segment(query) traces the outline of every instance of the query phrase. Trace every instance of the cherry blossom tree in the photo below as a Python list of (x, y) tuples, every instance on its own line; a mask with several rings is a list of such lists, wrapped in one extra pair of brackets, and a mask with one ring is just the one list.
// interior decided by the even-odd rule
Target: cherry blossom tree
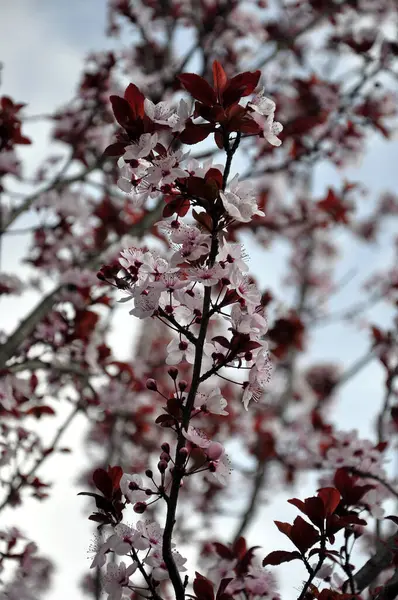
[[(376, 598), (388, 600), (398, 596), (397, 479), (393, 463), (398, 431), (397, 375), (398, 286), (396, 224), (398, 197), (392, 189), (370, 199), (364, 212), (365, 184), (346, 178), (345, 170), (367, 152), (376, 135), (390, 141), (395, 131), (397, 111), (397, 5), (391, 0), (265, 2), (226, 0), (109, 0), (108, 34), (115, 48), (88, 56), (75, 98), (45, 117), (52, 122), (52, 141), (66, 149), (62, 157), (50, 150), (31, 182), (26, 178), (18, 147), (31, 141), (25, 132), (30, 108), (3, 90), (0, 103), (0, 148), (1, 238), (29, 233), (28, 277), (7, 271), (5, 259), (0, 276), (0, 294), (11, 297), (37, 291), (41, 298), (19, 323), (4, 324), (0, 352), (1, 510), (23, 506), (32, 496), (45, 505), (51, 502), (51, 482), (42, 480), (41, 466), (74, 445), (67, 432), (77, 415), (85, 415), (91, 466), (79, 475), (82, 508), (97, 529), (89, 572), (80, 587), (88, 597), (219, 600)], [(54, 568), (35, 540), (27, 539), (16, 522), (0, 529), (1, 598), (39, 598), (49, 587)], [(337, 423), (334, 415), (345, 386), (372, 363), (378, 363), (385, 381), (374, 401), (378, 414), (369, 437), (349, 422)], [(341, 237), (358, 246), (376, 245), (380, 237), (388, 241), (391, 258), (359, 281), (353, 301), (336, 313), (331, 306), (346, 282), (339, 277)], [(318, 360), (312, 351), (316, 330), (323, 326), (361, 328), (363, 347), (344, 365), (338, 345), (332, 362)], [(251, 545), (249, 527), (257, 521), (265, 489), (275, 496), (288, 490), (296, 515), (293, 521), (260, 522), (265, 537), (281, 533), (272, 552)], [(122, 359), (111, 339), (117, 313), (137, 323), (130, 359)], [(266, 273), (248, 264), (252, 253), (265, 259), (276, 246), (283, 255), (283, 273)], [(71, 411), (46, 443), (34, 421), (50, 423), (62, 405)], [(318, 195), (313, 186), (320, 164), (334, 169), (335, 183)], [(232, 530), (217, 538), (214, 524), (239, 506)], [(287, 586), (281, 581), (284, 563), (294, 564), (298, 579)], [(312, 491), (305, 497), (299, 490), (306, 474), (311, 475)], [(18, 220), (27, 215), (35, 225), (21, 231)], [(386, 308), (381, 322), (371, 313), (376, 304)], [(127, 30), (131, 42), (126, 47), (121, 40)]]

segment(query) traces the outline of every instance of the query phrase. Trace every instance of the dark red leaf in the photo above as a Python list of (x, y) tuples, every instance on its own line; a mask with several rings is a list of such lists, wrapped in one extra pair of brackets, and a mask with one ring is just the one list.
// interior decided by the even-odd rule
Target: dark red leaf
[(178, 76), (178, 78), (185, 89), (197, 100), (208, 106), (212, 106), (217, 103), (217, 98), (215, 92), (208, 82), (203, 78), (193, 73), (185, 73)]
[(115, 95), (111, 95), (110, 99), (115, 117), (118, 123), (123, 127), (127, 126), (129, 122), (133, 117), (132, 110), (127, 100)]
[(227, 83), (228, 79), (224, 70), (221, 64), (216, 60), (215, 60), (212, 67), (213, 75), (214, 88), (218, 98), (218, 99), (221, 104), (221, 96), (224, 89)]
[(123, 155), (124, 154), (125, 144), (118, 142), (117, 142), (110, 145), (104, 150), (103, 154), (107, 156), (118, 157)]
[(145, 114), (144, 107), (145, 96), (142, 93), (137, 86), (133, 84), (129, 84), (125, 91), (124, 97), (129, 104), (132, 110), (133, 116), (135, 119), (139, 118), (143, 118)]
[(213, 544), (216, 552), (220, 557), (226, 559), (231, 560), (235, 557), (234, 556), (233, 552), (226, 546), (220, 543), (216, 542)]
[(263, 559), (262, 566), (271, 565), (277, 565), (297, 559), (301, 559), (300, 553), (296, 551), (291, 552), (287, 551), (274, 551), (270, 553)]
[(192, 145), (200, 142), (207, 138), (212, 131), (214, 127), (210, 124), (194, 124), (191, 119), (188, 119), (185, 125), (185, 129), (179, 134), (179, 138), (181, 142), (190, 145)]
[(196, 595), (199, 600), (214, 600), (214, 594), (213, 585), (211, 581), (197, 572), (195, 574), (196, 576), (193, 585), (193, 589)]
[(31, 415), (39, 419), (44, 415), (46, 414), (50, 415), (54, 415), (55, 411), (50, 407), (45, 405), (38, 405), (40, 406), (35, 406), (26, 411), (25, 415)]
[(325, 516), (327, 517), (333, 514), (338, 506), (340, 502), (341, 498), (340, 494), (338, 490), (332, 487), (326, 487), (318, 490), (318, 497), (320, 497), (324, 505), (325, 509)]
[(111, 478), (105, 470), (101, 468), (99, 468), (94, 471), (93, 476), (93, 480), (95, 485), (103, 494), (106, 498), (110, 498), (112, 495), (112, 491), (113, 491)]

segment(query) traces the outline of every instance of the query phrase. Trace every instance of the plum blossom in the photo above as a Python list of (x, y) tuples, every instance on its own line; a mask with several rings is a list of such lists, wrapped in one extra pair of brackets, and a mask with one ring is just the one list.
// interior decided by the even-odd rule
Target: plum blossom
[(254, 215), (265, 216), (264, 212), (258, 209), (256, 197), (253, 188), (251, 184), (243, 181), (239, 182), (239, 177), (237, 174), (231, 181), (228, 187), (225, 191), (220, 191), (220, 195), (225, 209), (229, 216), (237, 221), (244, 222), (250, 222)]
[(132, 548), (136, 550), (146, 550), (150, 545), (147, 539), (144, 538), (139, 531), (132, 528), (122, 523), (120, 523), (115, 526), (115, 534), (110, 537), (107, 541), (113, 551), (118, 555), (126, 555), (130, 553)]
[(138, 521), (136, 525), (137, 530), (144, 540), (145, 539), (148, 545), (147, 547), (158, 548), (159, 550), (162, 546), (163, 534), (163, 530), (156, 521), (145, 520), (147, 521)]
[(197, 446), (201, 448), (206, 448), (210, 445), (210, 441), (208, 437), (200, 430), (190, 425), (189, 425), (187, 430), (183, 430), (183, 434), (186, 439)]
[(185, 359), (188, 363), (193, 364), (195, 359), (195, 349), (194, 345), (190, 342), (181, 340), (174, 339), (167, 345), (167, 356), (166, 363), (170, 365), (178, 364)]
[(222, 395), (219, 386), (207, 393), (197, 392), (195, 399), (195, 407), (201, 408), (201, 410), (208, 413), (221, 415), (225, 416), (229, 413), (225, 410), (224, 410), (227, 406), (227, 402)]
[(230, 462), (221, 443), (212, 441), (208, 438), (204, 432), (190, 425), (189, 425), (187, 430), (183, 430), (183, 434), (186, 439), (203, 450), (206, 455), (208, 462), (209, 472), (208, 476), (214, 478), (222, 485), (226, 485), (231, 471), (230, 466)]
[(158, 308), (161, 295), (161, 290), (151, 289), (148, 290), (144, 289), (135, 294), (134, 299), (134, 308), (129, 311), (129, 314), (135, 316), (140, 319), (144, 319), (148, 317), (152, 316), (156, 309)]
[(112, 563), (107, 563), (107, 570), (104, 583), (104, 589), (108, 594), (108, 600), (121, 600), (123, 593), (131, 592), (130, 586), (131, 586), (130, 576), (135, 572), (138, 566), (136, 562), (134, 562), (126, 568), (126, 564), (122, 561), (119, 565)]
[(188, 173), (179, 166), (180, 162), (183, 161), (187, 154), (182, 154), (181, 150), (176, 152), (170, 152), (164, 156), (160, 156), (153, 160), (151, 166), (148, 168), (147, 181), (157, 187), (173, 184), (177, 178), (184, 178), (188, 177)]
[(250, 565), (247, 576), (233, 579), (228, 585), (224, 592), (233, 596), (243, 591), (245, 592), (245, 596), (256, 597), (268, 597), (276, 599), (280, 597), (276, 591), (276, 580), (274, 575), (270, 572)]
[(241, 304), (235, 304), (231, 310), (231, 319), (232, 329), (240, 333), (256, 335), (257, 336), (261, 336), (265, 335), (268, 329), (268, 323), (264, 316), (259, 312), (254, 312), (250, 314), (246, 311), (242, 310)]
[(181, 99), (178, 106), (176, 113), (170, 117), (169, 121), (169, 125), (172, 126), (172, 133), (179, 133), (184, 130), (186, 122), (190, 116), (190, 111), (188, 103), (185, 100)]
[(255, 95), (251, 102), (248, 103), (248, 107), (253, 111), (251, 115), (256, 122), (263, 128), (263, 134), (265, 139), (273, 146), (280, 146), (282, 141), (277, 137), (284, 127), (278, 122), (274, 122), (274, 116), (276, 107), (275, 103), (264, 95), (264, 88), (259, 93)]
[(227, 277), (233, 270), (237, 270), (241, 272), (247, 272), (249, 268), (245, 260), (246, 257), (241, 244), (237, 243), (229, 243), (224, 241), (220, 249), (217, 259), (219, 264), (225, 272), (223, 276)]
[(126, 146), (125, 151), (123, 157), (124, 161), (136, 160), (148, 156), (158, 143), (158, 133), (151, 134), (150, 132), (145, 134), (141, 135), (139, 139), (136, 143)]
[(144, 490), (142, 490), (143, 486), (142, 476), (135, 474), (130, 474), (124, 473), (121, 478), (120, 483), (120, 488), (123, 495), (133, 504), (137, 502), (148, 500)]
[(248, 410), (248, 406), (251, 400), (258, 401), (262, 395), (264, 386), (270, 381), (272, 372), (272, 364), (269, 358), (266, 348), (261, 348), (257, 355), (255, 362), (250, 371), (249, 379), (243, 386), (244, 391), (242, 401), (245, 409)]
[(249, 313), (253, 313), (256, 307), (260, 304), (261, 298), (260, 294), (256, 286), (247, 276), (236, 270), (229, 276), (230, 285), (237, 293), (242, 299)]
[(188, 281), (199, 282), (206, 286), (212, 286), (217, 285), (222, 277), (222, 272), (218, 264), (213, 267), (196, 267), (187, 270), (187, 277)]
[(100, 539), (98, 536), (89, 548), (89, 553), (94, 552), (94, 557), (90, 565), (90, 568), (101, 567), (105, 565), (106, 561), (106, 556), (111, 550), (111, 538), (114, 536), (110, 536), (105, 542), (101, 543)]
[[(161, 550), (159, 550), (151, 553), (150, 556), (145, 559), (144, 562), (153, 568), (152, 575), (155, 580), (160, 581), (165, 580), (169, 578), (169, 574), (165, 563), (163, 559)], [(174, 562), (179, 572), (184, 572), (187, 570), (184, 565), (188, 559), (183, 558), (179, 552), (173, 550), (173, 556)]]
[(151, 100), (146, 98), (144, 101), (144, 106), (145, 112), (150, 119), (155, 122), (161, 124), (168, 125), (173, 118), (175, 114), (175, 109), (166, 102), (162, 101), (156, 104), (154, 104)]

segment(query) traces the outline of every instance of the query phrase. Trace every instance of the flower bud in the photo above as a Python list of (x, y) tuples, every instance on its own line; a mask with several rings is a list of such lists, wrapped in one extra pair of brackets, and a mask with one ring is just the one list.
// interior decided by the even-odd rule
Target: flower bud
[(150, 496), (154, 493), (153, 492), (152, 490), (148, 488), (148, 489), (145, 490), (145, 494), (148, 496)]
[(223, 445), (218, 442), (211, 442), (207, 449), (206, 448), (206, 453), (209, 459), (212, 460), (217, 460), (223, 455), (224, 451)]
[(128, 486), (129, 490), (134, 491), (138, 490), (139, 488), (138, 484), (136, 482), (132, 481), (131, 481)]
[(148, 469), (145, 471), (145, 475), (150, 478), (154, 477), (153, 476), (153, 474), (152, 470)]
[(161, 445), (161, 449), (166, 453), (169, 454), (170, 452), (170, 447), (169, 443), (165, 442)]
[(133, 510), (137, 513), (141, 514), (145, 512), (147, 507), (147, 505), (146, 503), (141, 501), (134, 504)]
[(185, 391), (188, 385), (187, 381), (183, 380), (180, 380), (178, 384), (178, 387), (181, 392)]
[(160, 473), (164, 473), (168, 466), (168, 463), (164, 460), (160, 460), (157, 466)]
[(153, 379), (149, 379), (146, 381), (146, 385), (147, 389), (151, 390), (152, 391), (157, 391), (157, 384), (155, 380)]
[(187, 457), (189, 451), (188, 450), (186, 447), (182, 447), (179, 451), (179, 454), (185, 458)]
[(160, 460), (165, 461), (168, 463), (171, 459), (170, 455), (168, 453), (164, 452), (162, 452), (160, 456)]
[(178, 369), (175, 367), (171, 367), (168, 369), (168, 373), (170, 377), (174, 380), (176, 380), (178, 376)]

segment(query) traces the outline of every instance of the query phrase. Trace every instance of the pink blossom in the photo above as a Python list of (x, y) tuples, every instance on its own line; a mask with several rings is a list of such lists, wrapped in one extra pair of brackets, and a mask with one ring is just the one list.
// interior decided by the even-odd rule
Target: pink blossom
[[(153, 568), (152, 575), (155, 580), (160, 581), (164, 580), (169, 578), (169, 574), (166, 566), (163, 559), (161, 551), (152, 552), (148, 558), (146, 558), (144, 562)], [(179, 552), (173, 550), (173, 558), (179, 572), (184, 572), (187, 570), (184, 565), (188, 559), (183, 558)]]
[(138, 488), (143, 488), (143, 484), (142, 477), (137, 474), (131, 474), (124, 473), (120, 481), (120, 488), (124, 496), (133, 504), (137, 502), (148, 500), (144, 490)]
[(124, 592), (127, 593), (130, 591), (131, 582), (129, 578), (137, 569), (138, 565), (134, 561), (127, 569), (124, 562), (122, 562), (118, 565), (114, 563), (107, 563), (107, 571), (105, 576), (104, 589), (108, 594), (108, 600), (120, 600)]
[(195, 346), (191, 342), (175, 339), (174, 339), (167, 345), (167, 353), (166, 364), (173, 365), (178, 364), (185, 359), (188, 363), (193, 364), (195, 359)]
[(222, 395), (219, 387), (216, 387), (211, 391), (207, 393), (203, 393), (197, 392), (195, 399), (195, 407), (201, 408), (203, 411), (214, 414), (223, 415), (228, 415), (228, 412), (224, 410), (227, 406), (227, 402)]
[(158, 134), (156, 133), (153, 134), (147, 133), (140, 136), (138, 142), (132, 144), (126, 147), (123, 157), (124, 161), (135, 160), (148, 156), (158, 143)]
[(263, 211), (259, 210), (257, 204), (257, 200), (252, 185), (247, 182), (239, 182), (238, 175), (236, 175), (231, 181), (228, 187), (225, 191), (220, 191), (220, 195), (225, 209), (229, 216), (234, 219), (241, 222), (250, 222), (254, 215), (265, 216)]

